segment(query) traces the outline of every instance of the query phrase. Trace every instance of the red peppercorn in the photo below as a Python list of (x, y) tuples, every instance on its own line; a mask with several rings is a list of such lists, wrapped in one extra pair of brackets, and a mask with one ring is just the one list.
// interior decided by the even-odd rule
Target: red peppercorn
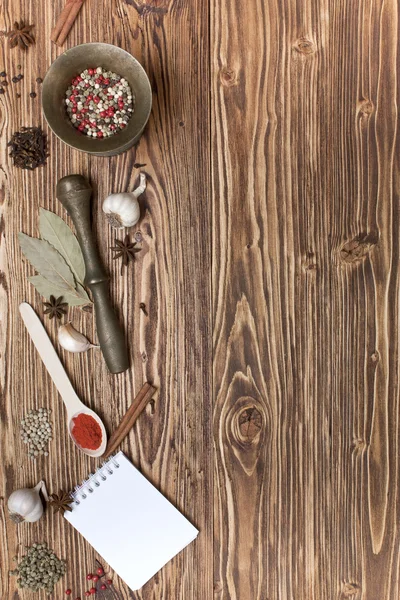
[(104, 584), (101, 585), (101, 590), (106, 590), (107, 588), (108, 587)]
[(112, 585), (113, 581), (110, 579), (108, 579), (107, 582), (108, 585)]
[(87, 100), (93, 100), (93, 96), (94, 95), (90, 94), (87, 96)]
[(100, 130), (97, 134), (98, 139), (99, 138), (103, 138), (103, 134)]
[(110, 130), (114, 131), (116, 128), (117, 127), (113, 124), (110, 125)]
[(77, 108), (75, 106), (71, 109), (73, 111), (71, 112), (75, 114), (77, 112)]
[(97, 570), (97, 574), (100, 576), (104, 575), (104, 571), (103, 568), (99, 567)]
[(95, 583), (99, 580), (99, 576), (97, 575), (93, 575), (93, 579), (92, 577), (93, 582), (95, 582)]
[(77, 75), (76, 79), (79, 83), (80, 82), (83, 80), (81, 76), (79, 75)]
[(71, 595), (72, 591), (71, 589), (67, 589), (65, 592), (66, 595)]
[(81, 123), (78, 127), (78, 130), (82, 132), (85, 130), (85, 126), (82, 124)]
[(110, 82), (111, 81), (107, 78), (105, 79), (104, 80), (104, 84), (108, 85)]
[(102, 111), (99, 113), (102, 118), (103, 118), (107, 116), (107, 112), (106, 111)]
[(93, 102), (96, 104), (98, 104), (100, 101), (100, 97), (96, 96), (93, 98)]
[(125, 128), (126, 124), (125, 123), (121, 123), (119, 124), (120, 128)]
[(79, 94), (79, 90), (75, 88), (75, 89), (72, 90), (72, 94), (74, 95), (78, 95)]
[(113, 100), (113, 95), (109, 95), (107, 96), (108, 100)]
[(93, 579), (93, 575), (91, 574), (87, 574), (86, 578), (87, 580), (91, 580)]
[(93, 75), (94, 73), (94, 69), (90, 68), (88, 70), (89, 75)]
[(90, 594), (96, 594), (96, 588), (94, 587), (93, 586), (90, 590)]
[(78, 80), (76, 78), (72, 80), (72, 85), (76, 86), (78, 84)]

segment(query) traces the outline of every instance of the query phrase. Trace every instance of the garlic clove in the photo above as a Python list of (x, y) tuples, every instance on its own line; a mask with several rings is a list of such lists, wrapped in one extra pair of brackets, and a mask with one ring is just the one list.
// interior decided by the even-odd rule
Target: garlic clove
[(70, 322), (59, 327), (58, 332), (58, 340), (61, 346), (66, 350), (73, 353), (85, 352), (91, 348), (98, 348), (99, 346), (94, 345), (90, 343), (88, 339), (81, 333), (76, 330)]
[(44, 481), (40, 481), (34, 488), (24, 488), (13, 492), (10, 496), (7, 504), (10, 517), (15, 523), (28, 522), (35, 522), (40, 519), (43, 513), (43, 505), (40, 495), (40, 490), (47, 501), (49, 499)]

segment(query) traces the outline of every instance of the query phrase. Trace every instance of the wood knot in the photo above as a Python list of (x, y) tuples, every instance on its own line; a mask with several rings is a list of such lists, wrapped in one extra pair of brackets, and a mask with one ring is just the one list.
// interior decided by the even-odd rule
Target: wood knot
[(375, 363), (379, 362), (380, 358), (380, 355), (378, 351), (377, 350), (373, 352), (370, 357), (372, 362)]
[(352, 446), (353, 450), (356, 455), (361, 455), (366, 449), (368, 445), (366, 441), (364, 439), (360, 438), (355, 438), (352, 443)]
[(316, 47), (314, 43), (310, 40), (305, 37), (300, 37), (295, 43), (293, 47), (299, 53), (306, 56), (312, 54), (316, 52)]
[(237, 79), (235, 71), (226, 67), (220, 70), (220, 79), (222, 84), (226, 87), (231, 87), (237, 84)]
[(243, 409), (238, 416), (238, 421), (240, 436), (242, 442), (252, 443), (254, 439), (258, 436), (261, 430), (262, 426), (262, 417), (260, 412), (254, 407)]
[(356, 263), (364, 260), (376, 244), (378, 240), (377, 236), (370, 234), (371, 235), (359, 236), (344, 243), (340, 250), (340, 254), (341, 260), (345, 263)]
[(365, 100), (360, 103), (359, 104), (358, 111), (360, 115), (364, 118), (368, 118), (373, 112), (374, 111), (374, 107), (373, 103), (369, 100)]
[(343, 583), (342, 587), (341, 592), (343, 598), (351, 598), (353, 597), (360, 592), (361, 589), (358, 583), (350, 582), (346, 583)]

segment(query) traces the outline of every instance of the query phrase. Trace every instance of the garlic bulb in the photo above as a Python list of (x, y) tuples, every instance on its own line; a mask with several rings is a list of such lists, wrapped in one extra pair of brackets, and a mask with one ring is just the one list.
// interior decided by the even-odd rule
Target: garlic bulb
[(125, 227), (132, 227), (139, 221), (140, 215), (140, 207), (137, 198), (146, 190), (146, 176), (142, 173), (140, 173), (140, 185), (132, 192), (117, 193), (109, 195), (105, 200), (102, 207), (107, 219), (112, 227), (118, 229), (122, 229)]
[(87, 338), (83, 334), (79, 332), (72, 326), (71, 322), (68, 323), (59, 327), (58, 332), (58, 340), (61, 346), (66, 350), (73, 353), (86, 352), (90, 348), (98, 348), (98, 346), (91, 344)]
[(39, 491), (42, 491), (45, 501), (49, 499), (44, 481), (40, 481), (34, 488), (26, 488), (14, 491), (10, 496), (8, 500), (8, 508), (11, 519), (17, 523), (24, 522), (34, 522), (40, 519), (43, 513), (43, 506)]

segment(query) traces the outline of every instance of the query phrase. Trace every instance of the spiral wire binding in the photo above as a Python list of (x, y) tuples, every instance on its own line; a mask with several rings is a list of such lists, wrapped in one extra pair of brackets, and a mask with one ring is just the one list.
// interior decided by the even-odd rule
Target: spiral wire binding
[(77, 506), (91, 494), (100, 486), (102, 482), (106, 481), (108, 477), (114, 474), (114, 470), (119, 468), (120, 466), (115, 456), (111, 456), (110, 458), (103, 462), (101, 466), (93, 473), (89, 474), (87, 479), (83, 480), (81, 484), (75, 487), (71, 494), (75, 505)]

